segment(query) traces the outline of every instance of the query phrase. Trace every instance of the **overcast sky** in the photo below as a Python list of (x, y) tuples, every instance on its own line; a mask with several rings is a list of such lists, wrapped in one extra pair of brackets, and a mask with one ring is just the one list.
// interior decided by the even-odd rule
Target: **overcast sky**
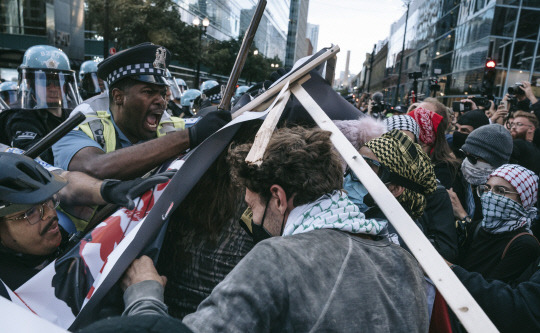
[(336, 76), (345, 69), (345, 63), (347, 50), (351, 50), (350, 69), (350, 74), (357, 74), (362, 68), (362, 64), (365, 59), (365, 54), (371, 52), (375, 43), (389, 36), (390, 25), (404, 14), (406, 10), (401, 0), (310, 0), (308, 22), (320, 26), (319, 30), (318, 49), (335, 44), (339, 45), (340, 49), (336, 71)]

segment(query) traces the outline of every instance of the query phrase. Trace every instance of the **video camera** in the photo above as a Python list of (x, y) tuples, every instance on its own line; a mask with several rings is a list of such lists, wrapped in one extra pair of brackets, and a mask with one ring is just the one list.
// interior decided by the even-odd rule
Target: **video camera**
[(518, 82), (513, 86), (509, 87), (508, 88), (508, 94), (511, 95), (525, 95), (525, 94), (524, 90), (520, 89), (523, 87), (522, 83)]
[(462, 113), (467, 112), (472, 110), (472, 103), (468, 102), (461, 102), (457, 101), (452, 103), (452, 108), (453, 112), (457, 112)]
[(471, 99), (478, 107), (482, 107), (487, 110), (488, 109), (490, 109), (491, 105), (491, 101), (489, 98), (482, 96), (478, 96), (480, 97), (472, 97)]

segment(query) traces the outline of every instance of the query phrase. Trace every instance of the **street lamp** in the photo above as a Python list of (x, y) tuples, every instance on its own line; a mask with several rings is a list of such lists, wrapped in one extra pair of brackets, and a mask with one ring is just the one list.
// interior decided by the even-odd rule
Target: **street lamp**
[(210, 22), (208, 18), (204, 18), (201, 25), (201, 21), (199, 17), (195, 17), (193, 20), (193, 25), (199, 28), (199, 46), (197, 64), (196, 80), (195, 82), (198, 87), (200, 84), (200, 67), (201, 63), (202, 45), (202, 38), (203, 34), (206, 34), (207, 28), (209, 26)]
[(258, 55), (259, 51), (257, 50), (258, 49), (254, 50), (253, 54), (256, 55)]

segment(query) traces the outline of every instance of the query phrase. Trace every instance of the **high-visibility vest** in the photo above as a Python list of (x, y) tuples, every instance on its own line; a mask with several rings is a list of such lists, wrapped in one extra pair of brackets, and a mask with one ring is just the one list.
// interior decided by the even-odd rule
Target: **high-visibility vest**
[[(81, 130), (100, 145), (105, 151), (107, 153), (115, 151), (117, 142), (116, 132), (110, 114), (106, 111), (92, 111), (84, 113), (87, 119), (83, 124), (79, 125), (79, 129)], [(185, 123), (183, 119), (178, 117), (168, 117), (161, 120), (157, 129), (157, 136), (160, 137), (172, 132), (185, 128)]]

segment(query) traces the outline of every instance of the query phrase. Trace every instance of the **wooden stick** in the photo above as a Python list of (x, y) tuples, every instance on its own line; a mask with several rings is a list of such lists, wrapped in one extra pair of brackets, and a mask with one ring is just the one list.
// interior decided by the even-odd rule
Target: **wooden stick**
[(326, 68), (325, 78), (328, 83), (329, 83), (331, 87), (333, 84), (335, 73), (335, 68), (337, 61), (337, 56), (334, 56), (327, 61)]
[(280, 81), (276, 85), (272, 87), (238, 110), (231, 115), (233, 119), (237, 117), (247, 111), (252, 111), (256, 110), (258, 106), (274, 96), (280, 91), (288, 80), (292, 84), (303, 77), (322, 63), (336, 55), (340, 50), (338, 45), (333, 45), (332, 47), (312, 61), (310, 63), (299, 69), (284, 80)]
[(277, 97), (269, 108), (269, 112), (257, 133), (253, 144), (246, 158), (246, 162), (249, 164), (254, 164), (258, 166), (262, 165), (263, 156), (275, 128), (290, 97), (289, 82), (287, 82)]
[(319, 127), (332, 132), (331, 139), (335, 147), (375, 200), (387, 218), (398, 232), (420, 264), (468, 332), (497, 332), (496, 328), (474, 299), (406, 212), (343, 134), (309, 94), (302, 86), (296, 84), (291, 87), (292, 92), (312, 117)]

